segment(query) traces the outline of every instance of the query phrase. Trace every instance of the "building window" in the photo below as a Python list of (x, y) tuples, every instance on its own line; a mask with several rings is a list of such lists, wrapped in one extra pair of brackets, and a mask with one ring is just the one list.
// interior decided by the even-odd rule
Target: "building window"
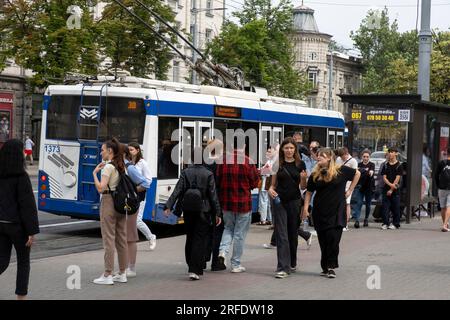
[(206, 29), (205, 32), (205, 42), (208, 43), (212, 40), (212, 29)]
[(308, 56), (310, 61), (316, 61), (317, 59), (317, 53), (315, 52), (310, 52)]
[(178, 61), (174, 61), (173, 64), (173, 82), (179, 82), (180, 70), (180, 66)]
[(308, 79), (311, 84), (312, 84), (313, 88), (317, 88), (317, 71), (309, 71), (308, 74)]
[(206, 14), (207, 16), (211, 16), (212, 18), (213, 14), (213, 10), (212, 12), (213, 6), (213, 1), (211, 0), (207, 0), (206, 3)]
[(174, 13), (178, 13), (178, 0), (172, 0), (168, 1), (168, 4), (170, 8), (171, 8)]

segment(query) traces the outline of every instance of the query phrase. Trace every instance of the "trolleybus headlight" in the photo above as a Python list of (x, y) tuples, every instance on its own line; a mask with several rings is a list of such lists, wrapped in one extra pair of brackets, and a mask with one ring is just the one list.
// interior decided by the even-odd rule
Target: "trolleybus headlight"
[(45, 199), (46, 198), (46, 194), (44, 193), (42, 193), (41, 196), (42, 199)]
[(44, 175), (41, 176), (41, 181), (45, 182), (46, 180), (46, 176)]
[(44, 191), (48, 188), (47, 187), (46, 185), (41, 185), (41, 190)]

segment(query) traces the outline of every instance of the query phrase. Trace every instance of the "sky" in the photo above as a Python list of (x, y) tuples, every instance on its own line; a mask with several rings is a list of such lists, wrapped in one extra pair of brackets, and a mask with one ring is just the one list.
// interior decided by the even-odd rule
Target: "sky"
[[(358, 29), (361, 22), (365, 17), (368, 10), (377, 8), (381, 10), (387, 5), (389, 11), (390, 21), (397, 19), (400, 32), (412, 30), (416, 28), (417, 5), (418, 0), (394, 0), (388, 1), (376, 0), (303, 0), (305, 5), (315, 10), (315, 16), (316, 22), (320, 31), (332, 35), (335, 41), (347, 48), (353, 48), (353, 43), (350, 37), (350, 31)], [(450, 0), (431, 0), (431, 28), (437, 28), (442, 31), (450, 29)], [(230, 11), (235, 10), (240, 7), (244, 0), (225, 0), (229, 5)], [(301, 6), (301, 0), (292, 0), (294, 7)], [(418, 29), (420, 30), (420, 13), (419, 11)]]

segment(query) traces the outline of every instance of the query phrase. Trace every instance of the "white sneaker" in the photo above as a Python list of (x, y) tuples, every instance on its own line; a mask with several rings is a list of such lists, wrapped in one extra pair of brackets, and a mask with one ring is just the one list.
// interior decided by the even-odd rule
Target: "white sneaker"
[(275, 246), (274, 246), (269, 243), (270, 244), (263, 244), (263, 247), (267, 249), (274, 249), (277, 247)]
[(125, 272), (121, 274), (119, 273), (118, 273), (112, 277), (112, 280), (115, 282), (123, 283), (127, 283), (127, 277), (126, 272)]
[(112, 275), (105, 277), (103, 273), (99, 278), (93, 280), (93, 283), (101, 285), (112, 285), (114, 284)]
[(384, 224), (381, 226), (382, 231), (383, 230), (387, 230), (388, 226)]
[(388, 227), (388, 229), (392, 230), (396, 230), (397, 228), (391, 223)]
[(149, 240), (149, 247), (151, 251), (155, 250), (156, 246), (156, 237), (154, 238)]
[(345, 232), (349, 231), (348, 224), (347, 226), (343, 228), (344, 233)]
[(126, 272), (126, 277), (129, 278), (133, 278), (137, 276), (136, 271), (132, 271), (131, 269), (127, 269)]
[(237, 266), (239, 267), (233, 267), (231, 271), (233, 273), (241, 273), (246, 271), (246, 268), (242, 266)]
[(190, 280), (199, 280), (200, 278), (197, 274), (193, 273), (189, 273), (189, 276)]
[(275, 275), (275, 278), (281, 279), (285, 278), (289, 276), (289, 274), (284, 271), (279, 271), (281, 272), (277, 272)]

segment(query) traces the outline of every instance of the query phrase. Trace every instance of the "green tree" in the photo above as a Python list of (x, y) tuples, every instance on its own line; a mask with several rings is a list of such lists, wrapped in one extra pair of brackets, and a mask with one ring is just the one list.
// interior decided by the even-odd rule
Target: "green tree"
[[(32, 1), (19, 0), (15, 1), (7, 1), (3, 7), (3, 13), (0, 17), (0, 32), (3, 36), (0, 57), (0, 62), (8, 58), (14, 58), (15, 62), (25, 68), (33, 70), (34, 74), (31, 80), (33, 86), (43, 87), (50, 83), (61, 82), (68, 71), (75, 72), (95, 74), (97, 70), (97, 42), (98, 34), (85, 1), (75, 0), (46, 1), (42, 0)], [(66, 22), (70, 15), (66, 9), (72, 5), (78, 5), (83, 11), (80, 29), (68, 29)]]
[(294, 53), (289, 35), (292, 25), (292, 6), (289, 0), (281, 0), (277, 6), (272, 7), (270, 0), (246, 0), (242, 11), (233, 14), (239, 19), (239, 24), (227, 22), (223, 28), (221, 34), (210, 42), (207, 51), (216, 62), (238, 67), (244, 72), (245, 77), (252, 85), (266, 88), (270, 94), (291, 98), (303, 98), (311, 87), (305, 75), (294, 69)]
[(430, 91), (430, 100), (450, 105), (450, 30), (445, 32), (433, 32), (433, 49), (431, 62)]
[[(389, 93), (404, 94), (417, 92), (418, 70), (418, 55), (419, 51), (418, 34), (416, 30), (399, 33), (396, 21), (390, 24), (387, 9), (384, 9), (378, 17), (375, 25), (373, 20), (375, 12), (369, 11), (367, 15), (356, 32), (351, 32), (351, 36), (356, 46), (360, 51), (363, 57), (364, 68), (363, 81), (363, 93)], [(450, 31), (443, 32), (433, 31), (433, 49), (431, 59), (430, 96), (431, 101), (450, 104)]]
[(369, 10), (366, 17), (362, 21), (358, 30), (350, 32), (350, 37), (354, 42), (356, 47), (360, 52), (363, 58), (365, 70), (363, 77), (363, 92), (379, 92), (379, 85), (388, 75), (386, 67), (392, 60), (398, 58), (398, 53), (397, 49), (399, 41), (398, 25), (396, 20), (391, 24), (389, 20), (387, 7), (381, 12)]
[[(19, 0), (13, 1), (9, 0), (5, 2), (0, 15), (0, 70), (4, 69), (6, 58), (13, 58), (17, 64), (34, 72), (31, 81), (33, 86), (44, 87), (52, 83), (61, 83), (67, 73), (72, 72), (94, 75), (98, 73), (101, 60), (107, 57), (112, 58), (113, 66), (128, 70), (135, 76), (147, 76), (154, 73), (158, 79), (165, 79), (171, 55), (166, 44), (159, 40), (155, 34), (145, 28), (140, 22), (133, 18), (114, 3), (110, 3), (106, 6), (101, 21), (94, 21), (88, 6), (88, 1), (82, 0)], [(169, 7), (158, 1), (144, 0), (145, 4), (155, 11), (167, 21), (173, 22), (174, 16)], [(71, 14), (66, 11), (72, 5), (77, 5), (82, 9), (81, 28), (69, 29), (66, 23)], [(127, 0), (122, 2), (157, 29), (157, 25), (147, 12), (133, 1)], [(159, 25), (159, 30), (164, 36), (168, 37), (167, 29)]]
[[(155, 35), (155, 34), (126, 12), (118, 5), (112, 1), (108, 1), (109, 3), (104, 10), (102, 19), (99, 23), (100, 31), (102, 35), (100, 42), (103, 55), (112, 58), (112, 66), (128, 70), (134, 75), (144, 77), (154, 73), (157, 79), (165, 80), (171, 57), (170, 48)], [(154, 18), (144, 9), (135, 2), (127, 0), (122, 2), (130, 9), (150, 25), (159, 31), (165, 38), (175, 42), (175, 37), (168, 32), (168, 28), (161, 24), (156, 23)], [(158, 14), (165, 20), (170, 23), (174, 23), (174, 15), (170, 8), (159, 1), (149, 0), (141, 0), (145, 5)]]

